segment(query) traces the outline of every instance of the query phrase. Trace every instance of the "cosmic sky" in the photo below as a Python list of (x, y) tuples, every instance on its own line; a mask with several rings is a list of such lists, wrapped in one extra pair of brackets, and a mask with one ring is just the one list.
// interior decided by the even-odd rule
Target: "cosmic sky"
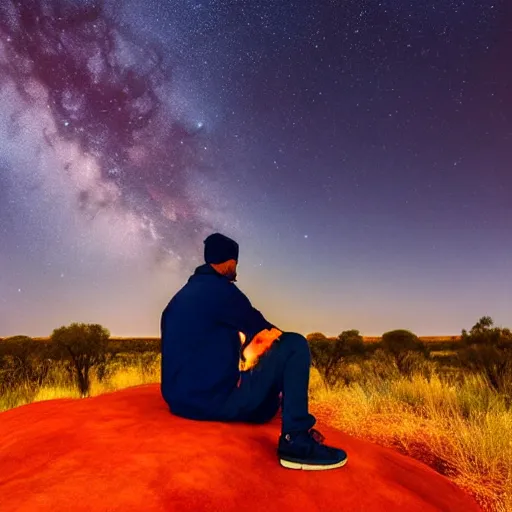
[(284, 330), (337, 334), (346, 329), (358, 329), (367, 336), (405, 327), (423, 335), (456, 334), (488, 314), (499, 324), (512, 328), (512, 3), (507, 0), (383, 0), (379, 1), (147, 0), (100, 1), (74, 0), (2, 0), (0, 7), (0, 336), (19, 334), (47, 337), (54, 328), (74, 322), (101, 323), (117, 336), (158, 336), (161, 310), (202, 260), (203, 240), (212, 231), (222, 231), (241, 243), (238, 285), (269, 320)]

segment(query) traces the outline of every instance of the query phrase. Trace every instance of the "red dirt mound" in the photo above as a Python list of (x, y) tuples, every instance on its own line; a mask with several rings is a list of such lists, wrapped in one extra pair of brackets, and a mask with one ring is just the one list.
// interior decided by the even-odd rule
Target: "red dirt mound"
[(350, 454), (346, 467), (326, 472), (309, 472), (284, 469), (278, 464), (275, 449), (280, 426), (279, 418), (264, 426), (191, 421), (172, 416), (160, 396), (158, 384), (133, 388), (89, 399), (47, 401), (20, 407), (0, 414), (0, 499), (2, 512), (49, 512), (116, 511), (123, 512), (200, 511), (239, 512), (261, 511), (326, 512), (345, 511), (470, 512), (480, 510), (470, 498), (449, 481), (422, 464), (394, 452), (354, 438), (322, 425), (317, 425), (330, 443), (343, 447)]

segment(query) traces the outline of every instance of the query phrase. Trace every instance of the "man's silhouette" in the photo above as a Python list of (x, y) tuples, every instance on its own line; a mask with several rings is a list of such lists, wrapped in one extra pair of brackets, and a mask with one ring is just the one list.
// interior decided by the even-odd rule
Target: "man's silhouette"
[[(308, 389), (311, 357), (307, 340), (300, 334), (281, 331), (265, 319), (235, 284), (239, 250), (238, 243), (216, 232), (204, 240), (205, 263), (197, 268), (186, 284), (172, 299), (163, 312), (161, 320), (162, 351), (161, 392), (172, 413), (188, 419), (218, 421), (237, 421), (263, 424), (275, 416), (281, 404), (280, 394), (282, 393), (282, 431), (279, 438), (277, 452), (281, 465), (295, 469), (330, 469), (344, 465), (348, 458), (344, 451), (322, 444), (323, 436), (313, 427), (317, 420), (308, 411)], [(240, 332), (246, 336), (246, 342), (271, 345), (251, 370), (241, 372), (239, 368), (241, 352)]]

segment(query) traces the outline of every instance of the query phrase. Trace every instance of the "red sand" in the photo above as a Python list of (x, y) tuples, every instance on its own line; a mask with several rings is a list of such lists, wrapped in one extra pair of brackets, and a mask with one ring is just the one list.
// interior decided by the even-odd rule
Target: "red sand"
[(261, 426), (190, 421), (172, 416), (160, 396), (158, 385), (148, 385), (84, 400), (55, 400), (23, 406), (0, 414), (0, 508), (2, 512), (161, 511), (200, 511), (239, 512), (262, 511), (325, 512), (346, 511), (469, 512), (481, 510), (476, 504), (452, 483), (422, 464), (392, 451), (354, 438), (322, 425), (316, 425), (327, 437), (326, 442), (343, 447), (350, 454), (346, 467), (330, 471), (312, 472), (289, 470), (280, 467), (275, 452), (280, 423), (278, 418), (269, 424)]

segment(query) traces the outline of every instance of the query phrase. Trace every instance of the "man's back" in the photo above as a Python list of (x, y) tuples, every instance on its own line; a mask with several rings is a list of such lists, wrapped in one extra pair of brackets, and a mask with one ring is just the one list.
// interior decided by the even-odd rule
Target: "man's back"
[(236, 386), (240, 375), (239, 368), (240, 345), (239, 330), (250, 337), (260, 330), (271, 326), (258, 311), (253, 308), (243, 293), (231, 282), (208, 265), (199, 266), (188, 282), (173, 298), (163, 312), (161, 322), (162, 344), (162, 360), (161, 391), (172, 412), (187, 417), (199, 419), (214, 418), (215, 413)]
[[(240, 421), (252, 423), (265, 423), (275, 416), (282, 403), (282, 429), (277, 452), (282, 466), (297, 469), (332, 469), (343, 466), (347, 460), (346, 452), (322, 444), (323, 436), (313, 428), (316, 418), (308, 412), (309, 373), (311, 357), (308, 341), (300, 334), (281, 331), (266, 320), (235, 285), (239, 253), (239, 246), (235, 241), (218, 232), (206, 237), (204, 253), (206, 264), (198, 267), (189, 281), (175, 296), (164, 310), (161, 320), (162, 348), (162, 394), (174, 414), (192, 419), (216, 421)], [(244, 334), (248, 343), (253, 343), (258, 349), (272, 347), (261, 359), (256, 370), (244, 372), (238, 386), (240, 350), (239, 332)]]

